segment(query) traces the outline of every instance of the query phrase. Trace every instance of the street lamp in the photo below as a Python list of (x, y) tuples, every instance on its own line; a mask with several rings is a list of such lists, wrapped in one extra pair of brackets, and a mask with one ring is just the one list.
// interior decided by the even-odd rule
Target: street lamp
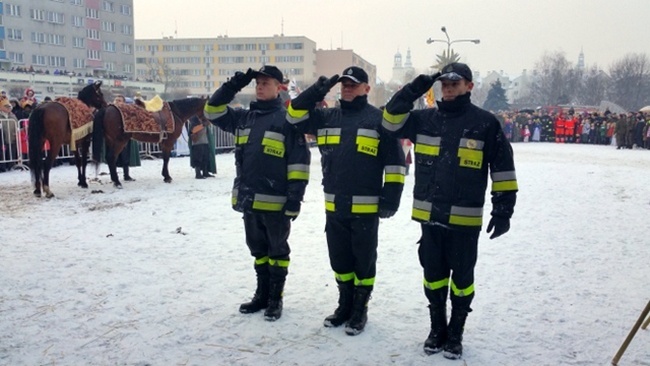
[(447, 39), (446, 40), (436, 39), (429, 38), (425, 43), (430, 44), (436, 42), (443, 42), (447, 44), (447, 57), (449, 57), (451, 49), (451, 44), (455, 43), (466, 42), (470, 42), (475, 44), (479, 44), (481, 40), (477, 39), (463, 39), (451, 40), (447, 32), (446, 26), (442, 26), (441, 30), (445, 35)]

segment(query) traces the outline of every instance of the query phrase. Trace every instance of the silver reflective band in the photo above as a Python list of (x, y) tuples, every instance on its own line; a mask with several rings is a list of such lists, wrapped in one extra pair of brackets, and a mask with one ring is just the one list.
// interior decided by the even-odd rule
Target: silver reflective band
[(503, 172), (497, 172), (491, 173), (491, 177), (492, 181), (503, 181), (516, 180), (516, 176), (515, 171), (505, 171)]
[(326, 201), (333, 202), (335, 198), (335, 195), (334, 194), (326, 193), (324, 195)]
[(413, 208), (414, 208), (430, 212), (432, 208), (432, 203), (430, 202), (422, 201), (418, 200), (414, 200), (413, 203)]
[(416, 137), (416, 144), (422, 144), (436, 146), (440, 146), (441, 142), (441, 137), (435, 137), (419, 134)]
[(475, 150), (483, 150), (484, 144), (484, 142), (480, 140), (462, 138), (459, 143), (459, 147), (463, 148), (467, 148)]
[(483, 208), (481, 207), (470, 207), (452, 206), (450, 211), (451, 215), (468, 216), (482, 216), (483, 214)]
[(379, 134), (376, 130), (366, 129), (358, 129), (357, 136), (363, 136), (375, 138), (379, 138)]
[[(283, 134), (275, 132), (270, 131), (266, 131), (264, 135), (264, 138), (268, 138), (270, 139), (279, 141), (284, 142), (285, 138), (285, 137)], [(250, 132), (250, 129), (247, 131)]]
[(450, 72), (442, 75), (437, 79), (442, 80), (448, 80), (457, 81), (463, 79), (463, 76), (455, 72)]
[(406, 168), (402, 166), (396, 165), (388, 165), (386, 166), (385, 167), (385, 172), (390, 174), (391, 173), (396, 173), (404, 175), (406, 174)]
[(254, 199), (256, 201), (266, 202), (271, 203), (285, 203), (288, 197), (284, 196), (276, 196), (261, 194), (255, 194)]
[(318, 129), (317, 134), (318, 132), (318, 136), (323, 136), (327, 135), (332, 136), (340, 136), (341, 132), (341, 128), (325, 128), (323, 129)]
[(377, 196), (353, 196), (352, 199), (352, 203), (355, 204), (374, 204), (379, 203), (379, 197)]

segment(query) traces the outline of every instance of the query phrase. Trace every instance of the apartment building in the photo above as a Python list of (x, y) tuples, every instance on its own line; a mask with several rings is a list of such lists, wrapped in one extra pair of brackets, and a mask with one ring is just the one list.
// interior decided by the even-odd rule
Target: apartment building
[(38, 70), (52, 74), (57, 71), (73, 72), (77, 74), (99, 76), (122, 76), (128, 79), (134, 76), (134, 35), (133, 0), (11, 0), (0, 2), (2, 6), (2, 24), (0, 28), (0, 56), (2, 69), (22, 68)]
[[(135, 55), (136, 59), (136, 77), (140, 80), (158, 81), (175, 89), (185, 90), (190, 95), (209, 95), (238, 71), (244, 71), (249, 68), (258, 69), (264, 64), (276, 65), (288, 79), (295, 79), (299, 85), (311, 84), (316, 78), (316, 43), (305, 36), (292, 36), (276, 35), (271, 37), (236, 37), (220, 36), (213, 38), (184, 38), (164, 37), (160, 39), (136, 39)], [(254, 86), (252, 83), (240, 93), (246, 102), (254, 97)]]

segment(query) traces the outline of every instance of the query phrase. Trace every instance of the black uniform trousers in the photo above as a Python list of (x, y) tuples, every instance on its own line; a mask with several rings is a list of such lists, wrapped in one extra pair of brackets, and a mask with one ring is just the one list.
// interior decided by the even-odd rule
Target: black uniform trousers
[(276, 280), (280, 281), (284, 279), (288, 272), (288, 266), (290, 250), (288, 239), (290, 232), (290, 219), (281, 212), (265, 213), (251, 213), (245, 212), (243, 217), (246, 237), (246, 242), (251, 254), (256, 260), (255, 270), (259, 273), (267, 269), (271, 277), (271, 281)]
[(425, 285), (425, 293), (431, 304), (440, 306), (446, 302), (449, 286), (444, 284), (444, 280), (449, 279), (451, 272), (451, 280), (448, 284), (453, 287), (450, 296), (453, 308), (471, 311), (470, 305), (474, 296), (474, 269), (477, 259), (478, 238), (481, 231), (475, 230), (461, 230), (453, 229), (439, 225), (421, 224), (422, 234), (418, 251), (420, 263), (424, 270), (425, 281), (436, 284), (432, 290)]
[(375, 215), (366, 217), (344, 218), (339, 218), (333, 215), (326, 215), (326, 234), (331, 267), (334, 272), (338, 275), (354, 274), (360, 285), (372, 287), (376, 273), (379, 217)]

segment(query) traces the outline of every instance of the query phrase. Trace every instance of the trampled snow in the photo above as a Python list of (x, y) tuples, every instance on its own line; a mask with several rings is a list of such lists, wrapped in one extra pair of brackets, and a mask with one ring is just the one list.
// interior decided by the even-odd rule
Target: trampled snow
[[(124, 190), (113, 189), (104, 174), (86, 190), (76, 187), (76, 168), (65, 165), (52, 170), (51, 185), (55, 199), (34, 198), (28, 172), (0, 173), (0, 365), (430, 365), (463, 363), (443, 360), (441, 355), (426, 356), (421, 348), (429, 330), (428, 310), (422, 287), (422, 273), (417, 256), (418, 224), (410, 220), (414, 175), (408, 175), (401, 208), (395, 217), (381, 222), (378, 267), (375, 290), (369, 305), (369, 319), (365, 332), (350, 338), (341, 328), (324, 328), (321, 321), (336, 308), (337, 292), (328, 258), (324, 232), (324, 208), (318, 150), (314, 149), (310, 181), (300, 217), (293, 224), (290, 242), (292, 249), (290, 272), (285, 290), (283, 318), (275, 322), (264, 321), (262, 313), (245, 315), (238, 313), (238, 304), (251, 298), (254, 288), (253, 260), (245, 245), (241, 216), (229, 207), (234, 167), (233, 154), (217, 155), (218, 178), (197, 181), (186, 157), (170, 160), (171, 184), (162, 183), (161, 161), (143, 161), (143, 167), (130, 169), (137, 181), (124, 183)], [(650, 150), (616, 150), (610, 146), (520, 143), (513, 145), (520, 190), (511, 231), (494, 241), (481, 234), (476, 272), (476, 298), (465, 328), (464, 357), (468, 365), (608, 365), (649, 299)], [(650, 330), (639, 330), (619, 365), (650, 365)], [(486, 223), (491, 207), (488, 201), (485, 212)]]

